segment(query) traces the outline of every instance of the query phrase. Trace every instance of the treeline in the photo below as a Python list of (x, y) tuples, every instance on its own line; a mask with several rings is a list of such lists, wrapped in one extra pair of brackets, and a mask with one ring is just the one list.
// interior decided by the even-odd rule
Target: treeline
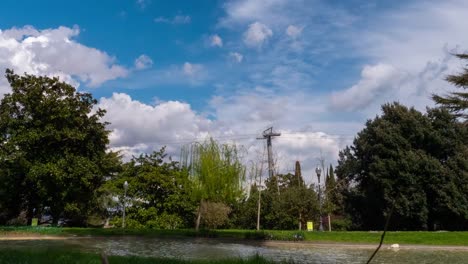
[[(119, 154), (108, 150), (109, 133), (102, 119), (106, 111), (96, 108), (97, 101), (88, 93), (79, 93), (73, 87), (54, 78), (29, 75), (20, 76), (7, 69), (6, 77), (12, 89), (0, 102), (0, 225), (27, 225), (36, 217), (53, 225), (62, 224), (76, 226), (122, 226), (122, 211), (126, 212), (125, 225), (130, 228), (147, 228), (170, 229), (184, 228), (305, 229), (307, 221), (313, 221), (317, 228), (321, 216), (326, 231), (330, 227), (334, 230), (371, 230), (382, 229), (387, 217), (391, 216), (390, 229), (401, 230), (468, 230), (468, 127), (467, 123), (468, 93), (458, 92), (447, 95), (433, 95), (440, 107), (430, 108), (424, 113), (397, 103), (382, 105), (382, 114), (368, 121), (354, 139), (353, 144), (340, 151), (337, 168), (322, 165), (322, 184), (320, 193), (317, 185), (304, 183), (299, 161), (294, 173), (280, 174), (260, 181), (261, 172), (254, 166), (246, 167), (242, 162), (243, 149), (235, 145), (222, 144), (211, 139), (184, 147), (179, 162), (174, 161), (166, 154), (164, 149), (132, 158), (129, 162), (123, 162)], [(468, 69), (460, 74), (446, 77), (448, 81), (463, 89), (468, 88)], [(459, 58), (468, 60), (468, 55), (460, 54)], [(129, 189), (123, 188), (126, 181)]]

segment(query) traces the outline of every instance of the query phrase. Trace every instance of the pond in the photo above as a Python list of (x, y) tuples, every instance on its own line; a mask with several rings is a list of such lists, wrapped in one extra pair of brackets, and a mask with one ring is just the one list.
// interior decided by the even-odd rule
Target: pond
[[(299, 243), (280, 243), (244, 242), (224, 241), (209, 239), (170, 239), (123, 237), (77, 237), (63, 240), (20, 240), (0, 241), (0, 248), (11, 248), (15, 249), (28, 248), (42, 249), (53, 248), (71, 248), (89, 252), (105, 252), (109, 255), (132, 255), (189, 259), (220, 259), (240, 257), (245, 258), (257, 254), (276, 261), (287, 260), (296, 263), (364, 263), (373, 252), (373, 248), (364, 246), (352, 246), (328, 244), (319, 245)], [(396, 251), (383, 246), (372, 263), (446, 263), (455, 264), (468, 263), (468, 250), (436, 250), (424, 247), (407, 249), (403, 248)]]

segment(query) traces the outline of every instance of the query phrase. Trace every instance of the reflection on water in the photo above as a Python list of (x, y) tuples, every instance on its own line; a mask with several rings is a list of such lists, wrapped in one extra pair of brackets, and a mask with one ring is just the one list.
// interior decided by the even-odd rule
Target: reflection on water
[[(312, 245), (306, 248), (281, 248), (229, 242), (220, 242), (215, 240), (197, 239), (169, 239), (122, 237), (108, 237), (104, 238), (74, 238), (66, 240), (54, 240), (0, 241), (0, 248), (35, 248), (39, 249), (56, 248), (71, 248), (91, 252), (99, 252), (103, 251), (110, 255), (133, 255), (190, 259), (222, 259), (236, 257), (244, 258), (257, 254), (276, 261), (291, 260), (295, 263), (365, 263), (367, 259), (372, 253), (372, 249), (334, 247), (331, 243), (330, 247), (319, 247)], [(468, 251), (440, 251), (405, 249), (394, 251), (387, 249), (382, 249), (372, 263), (444, 263), (455, 264), (468, 263)]]

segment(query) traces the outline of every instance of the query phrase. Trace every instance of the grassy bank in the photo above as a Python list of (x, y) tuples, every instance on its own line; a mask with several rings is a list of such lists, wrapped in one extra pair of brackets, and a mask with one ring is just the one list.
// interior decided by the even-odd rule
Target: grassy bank
[[(358, 231), (348, 232), (309, 232), (287, 231), (275, 231), (271, 230), (258, 232), (251, 230), (206, 230), (197, 232), (191, 229), (183, 230), (166, 230), (144, 229), (125, 229), (115, 228), (111, 229), (93, 228), (69, 228), (47, 227), (0, 227), (0, 236), (32, 234), (67, 236), (73, 235), (80, 236), (136, 236), (177, 238), (190, 237), (204, 237), (236, 239), (271, 240), (294, 241), (327, 242), (348, 243), (378, 243), (382, 232), (362, 232)], [(449, 245), (468, 246), (468, 232), (421, 232), (402, 231), (400, 232), (387, 232), (384, 243), (391, 244), (395, 243), (402, 244), (431, 245)]]
[[(20, 250), (0, 249), (0, 263), (19, 263), (38, 264), (42, 263), (53, 264), (68, 264), (72, 263), (79, 264), (101, 264), (101, 257), (97, 254), (77, 252), (78, 251), (58, 250), (48, 250), (44, 251), (32, 250)], [(264, 264), (275, 263), (258, 256), (253, 257), (245, 260), (241, 259), (211, 260), (210, 261), (198, 260), (186, 260), (162, 258), (152, 258), (132, 256), (107, 256), (109, 263), (114, 264), (122, 264), (126, 263), (139, 264), (159, 263), (170, 264)]]

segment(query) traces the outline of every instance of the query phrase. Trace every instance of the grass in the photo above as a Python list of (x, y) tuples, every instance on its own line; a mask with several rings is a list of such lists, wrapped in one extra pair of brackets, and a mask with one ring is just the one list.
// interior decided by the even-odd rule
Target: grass
[[(50, 249), (41, 251), (37, 250), (26, 250), (0, 249), (0, 263), (20, 263), (37, 264), (41, 263), (54, 264), (68, 264), (72, 263), (81, 264), (101, 264), (101, 260), (98, 254), (80, 252), (61, 249)], [(186, 260), (162, 258), (155, 258), (132, 256), (109, 256), (108, 260), (110, 264), (130, 263), (135, 264), (163, 263), (166, 264), (265, 264), (274, 263), (259, 256), (255, 256), (248, 259), (236, 259), (214, 260)]]
[[(109, 229), (97, 228), (69, 228), (47, 227), (0, 227), (0, 236), (5, 235), (17, 235), (32, 234), (51, 235), (68, 236), (72, 235), (81, 236), (135, 236), (176, 238), (189, 237), (201, 237), (235, 239), (264, 240), (299, 241), (322, 242), (349, 243), (373, 243), (377, 244), (380, 240), (381, 232), (344, 231), (330, 232), (309, 232), (268, 230), (264, 231), (244, 230), (204, 230), (197, 232), (193, 229), (173, 230), (141, 229), (127, 229), (113, 228)], [(400, 231), (387, 232), (384, 243), (391, 244), (395, 243), (402, 244), (429, 245), (439, 245), (468, 246), (468, 232), (450, 232)]]

